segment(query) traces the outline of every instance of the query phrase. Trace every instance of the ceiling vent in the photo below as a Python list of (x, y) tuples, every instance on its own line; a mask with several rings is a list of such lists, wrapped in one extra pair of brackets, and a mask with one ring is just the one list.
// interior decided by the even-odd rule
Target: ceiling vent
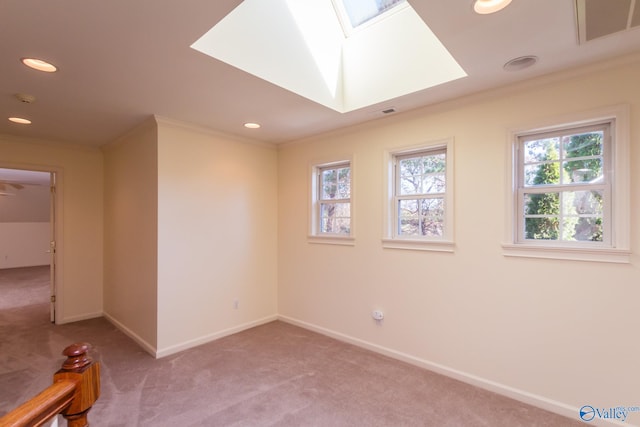
[(580, 45), (588, 41), (615, 33), (629, 30), (629, 29), (640, 26), (640, 0), (576, 0), (576, 8), (578, 31), (578, 38)]

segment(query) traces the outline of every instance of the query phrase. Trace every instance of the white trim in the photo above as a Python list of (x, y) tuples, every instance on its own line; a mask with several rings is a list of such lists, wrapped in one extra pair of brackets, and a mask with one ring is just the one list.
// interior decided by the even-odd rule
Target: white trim
[[(599, 108), (589, 111), (548, 118), (544, 121), (526, 126), (520, 126), (507, 132), (507, 148), (506, 155), (507, 169), (505, 190), (507, 202), (505, 206), (505, 242), (502, 246), (504, 256), (509, 256), (587, 261), (626, 263), (630, 262), (630, 166), (629, 162), (630, 130), (630, 106), (626, 104)], [(583, 126), (612, 119), (611, 133), (612, 141), (611, 147), (613, 174), (611, 192), (612, 225), (610, 247), (589, 247), (572, 244), (517, 243), (516, 216), (518, 211), (517, 202), (517, 168), (518, 162), (516, 146), (518, 136), (567, 128)]]
[(392, 239), (382, 238), (382, 244), (383, 248), (394, 249), (416, 250), (423, 251), (450, 252), (455, 252), (455, 244), (453, 241), (437, 240), (400, 239)]
[(101, 312), (95, 312), (91, 313), (87, 313), (79, 315), (68, 317), (61, 318), (57, 316), (55, 324), (59, 325), (71, 323), (103, 317), (104, 314)]
[[(454, 232), (455, 227), (454, 217), (454, 137), (444, 138), (445, 139), (434, 140), (415, 145), (386, 149), (383, 153), (383, 170), (385, 174), (385, 181), (383, 185), (383, 236), (381, 240), (383, 248), (429, 251), (454, 252), (455, 247)], [(395, 177), (394, 164), (397, 157), (425, 151), (437, 150), (442, 148), (446, 153), (445, 221), (444, 236), (439, 238), (398, 237), (395, 228), (397, 224), (394, 199), (395, 189)]]
[(503, 256), (514, 257), (542, 258), (566, 260), (619, 263), (630, 263), (630, 259), (631, 251), (627, 250), (604, 248), (563, 247), (554, 247), (534, 245), (503, 243)]
[[(463, 382), (549, 411), (579, 421), (579, 408), (574, 406), (487, 379), (434, 362), (376, 344), (319, 326), (286, 316), (279, 315), (278, 319), (284, 322), (366, 349), (416, 366)], [(593, 425), (609, 426), (625, 425), (614, 422), (599, 422)]]
[(157, 350), (154, 355), (157, 359), (171, 355), (222, 338), (258, 326), (274, 321), (278, 319), (278, 315), (273, 315), (249, 322), (199, 337)]
[(355, 238), (350, 236), (328, 235), (310, 235), (307, 237), (308, 243), (318, 244), (342, 245), (347, 246), (355, 246)]
[(264, 324), (274, 321), (278, 319), (278, 315), (273, 315), (239, 325), (187, 341), (161, 349), (157, 349), (157, 347), (149, 343), (123, 324), (107, 313), (102, 315), (117, 328), (143, 348), (147, 352), (156, 359), (162, 358), (179, 352), (205, 344), (212, 341)]

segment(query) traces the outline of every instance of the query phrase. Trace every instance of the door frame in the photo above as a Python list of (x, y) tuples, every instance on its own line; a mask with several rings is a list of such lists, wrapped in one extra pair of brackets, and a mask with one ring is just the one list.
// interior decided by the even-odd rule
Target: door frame
[(9, 162), (0, 159), (0, 168), (24, 170), (28, 171), (47, 172), (55, 176), (55, 191), (50, 191), (50, 202), (52, 206), (52, 210), (50, 218), (51, 226), (49, 240), (55, 242), (55, 253), (50, 258), (50, 266), (51, 280), (50, 297), (55, 295), (55, 300), (51, 305), (50, 312), (52, 323), (60, 324), (60, 313), (63, 313), (64, 300), (63, 263), (64, 248), (63, 241), (63, 170), (60, 166)]

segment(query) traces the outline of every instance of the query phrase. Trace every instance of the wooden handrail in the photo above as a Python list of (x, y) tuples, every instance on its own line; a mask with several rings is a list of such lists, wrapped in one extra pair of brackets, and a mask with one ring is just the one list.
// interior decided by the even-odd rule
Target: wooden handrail
[(58, 414), (62, 414), (65, 418), (69, 427), (85, 427), (89, 425), (87, 415), (92, 406), (99, 397), (100, 389), (100, 365), (88, 356), (90, 345), (86, 343), (78, 343), (65, 348), (62, 354), (67, 357), (63, 364), (61, 369), (54, 374), (53, 384), (31, 399), (4, 416), (0, 420), (0, 427), (31, 427), (40, 426)]

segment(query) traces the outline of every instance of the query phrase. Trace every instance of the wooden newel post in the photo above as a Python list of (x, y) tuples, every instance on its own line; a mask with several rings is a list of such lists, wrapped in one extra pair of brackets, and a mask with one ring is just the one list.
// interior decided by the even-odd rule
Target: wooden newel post
[(87, 415), (92, 406), (98, 398), (100, 393), (100, 366), (98, 362), (94, 362), (87, 354), (91, 346), (87, 343), (78, 343), (65, 348), (62, 354), (68, 358), (63, 362), (62, 368), (54, 374), (54, 384), (57, 382), (70, 380), (77, 383), (72, 400), (69, 406), (60, 412), (67, 421), (69, 427), (85, 427), (89, 426)]

